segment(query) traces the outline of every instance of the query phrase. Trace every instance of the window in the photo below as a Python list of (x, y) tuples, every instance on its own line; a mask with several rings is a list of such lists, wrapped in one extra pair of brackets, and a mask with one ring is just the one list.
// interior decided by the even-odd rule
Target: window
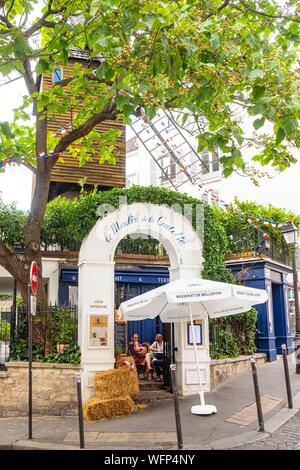
[(210, 169), (210, 157), (208, 151), (206, 150), (201, 154), (201, 158), (203, 163), (202, 174), (207, 174), (211, 172)]
[(287, 306), (288, 310), (287, 315), (289, 319), (290, 327), (290, 333), (291, 335), (295, 335), (296, 331), (296, 327), (295, 308), (295, 301), (294, 292), (293, 288), (288, 288), (287, 295)]
[(137, 185), (139, 184), (139, 180), (138, 175), (137, 173), (132, 173), (134, 174), (129, 174), (127, 177), (127, 187), (131, 187), (135, 185)]
[(172, 157), (171, 158), (168, 154), (167, 156), (161, 159), (161, 165), (164, 170), (164, 172), (162, 172), (162, 180), (164, 181), (168, 179), (175, 179), (176, 175), (176, 164)]
[(157, 186), (157, 165), (155, 161), (151, 157), (150, 164), (150, 184), (153, 186)]
[(61, 68), (54, 68), (53, 74), (52, 77), (52, 82), (55, 83), (60, 82), (62, 80), (63, 76), (63, 69)]
[(211, 156), (211, 162), (212, 172), (214, 172), (219, 171), (220, 167), (219, 157), (217, 153), (214, 152)]
[(215, 152), (211, 153), (206, 150), (204, 150), (201, 155), (202, 165), (202, 175), (208, 175), (212, 177), (217, 176), (216, 173), (219, 172), (220, 168), (219, 155)]

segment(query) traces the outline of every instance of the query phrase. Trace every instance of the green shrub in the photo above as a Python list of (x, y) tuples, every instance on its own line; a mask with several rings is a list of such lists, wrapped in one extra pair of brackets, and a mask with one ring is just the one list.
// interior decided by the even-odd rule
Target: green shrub
[(229, 328), (224, 327), (219, 329), (218, 334), (218, 340), (214, 346), (215, 347), (211, 347), (211, 355), (212, 359), (218, 359), (231, 358), (239, 356), (238, 348), (234, 337), (232, 333)]
[(80, 361), (81, 355), (79, 347), (72, 347), (68, 348), (64, 348), (62, 351), (58, 352), (51, 352), (43, 358), (42, 362), (53, 363), (61, 363), (72, 364), (77, 365), (75, 364), (80, 364)]
[(220, 359), (234, 357), (241, 355), (252, 355), (256, 350), (256, 343), (255, 345), (256, 332), (257, 312), (253, 307), (249, 312), (237, 315), (220, 318), (211, 322), (212, 337), (212, 341), (210, 345), (210, 354), (212, 359)]
[[(51, 352), (44, 356), (42, 347), (35, 344), (33, 344), (33, 362), (55, 363), (76, 364), (80, 364), (80, 359), (81, 355), (79, 347), (66, 348), (59, 352)], [(28, 346), (26, 340), (21, 340), (16, 344), (12, 344), (11, 352), (10, 361), (28, 361)]]
[(66, 307), (57, 306), (51, 308), (51, 319), (54, 326), (54, 336), (53, 340), (55, 344), (65, 344), (74, 345), (76, 341), (76, 326), (77, 320), (74, 316), (74, 311)]
[[(10, 361), (28, 361), (28, 344), (26, 340), (19, 340), (19, 342), (17, 343), (13, 343), (11, 347)], [(33, 343), (32, 347), (33, 357), (33, 361), (38, 362), (43, 362), (43, 358), (44, 356), (42, 347)]]

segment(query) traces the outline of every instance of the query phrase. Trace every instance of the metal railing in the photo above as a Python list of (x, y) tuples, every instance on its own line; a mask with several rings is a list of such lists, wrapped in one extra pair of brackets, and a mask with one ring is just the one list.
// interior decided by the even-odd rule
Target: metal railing
[[(32, 317), (33, 341), (33, 359), (39, 361), (49, 355), (55, 359), (58, 354), (76, 348), (78, 341), (78, 317), (77, 306), (63, 306), (51, 305), (46, 308), (37, 308), (37, 315)], [(27, 310), (24, 306), (15, 310), (1, 311), (0, 334), (0, 364), (4, 364), (7, 360), (27, 361), (28, 357), (28, 348), (27, 343), (28, 339)]]
[[(229, 239), (229, 250), (231, 254), (253, 253), (255, 256), (255, 250), (262, 241), (262, 230), (258, 230), (249, 224), (248, 226), (238, 225), (235, 230), (232, 230)], [(291, 265), (291, 251), (288, 245), (284, 242), (283, 238), (275, 237), (271, 234), (268, 239), (269, 247), (262, 254), (263, 257), (267, 257), (273, 260), (287, 265)], [(231, 258), (229, 254), (227, 258)]]

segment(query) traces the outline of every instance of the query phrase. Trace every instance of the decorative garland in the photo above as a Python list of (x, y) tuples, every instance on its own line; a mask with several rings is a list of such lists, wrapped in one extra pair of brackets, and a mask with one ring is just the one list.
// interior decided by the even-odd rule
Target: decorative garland
[[(233, 211), (235, 215), (239, 216), (240, 220), (249, 222), (250, 223), (255, 223), (255, 228), (259, 228), (259, 223), (262, 222), (263, 226), (271, 227), (275, 229), (279, 229), (288, 223), (292, 223), (292, 219), (288, 219), (285, 223), (282, 223), (262, 218), (238, 209), (234, 209)], [(201, 177), (193, 176), (196, 174), (190, 168), (193, 164), (183, 166), (179, 172), (186, 172), (190, 178), (191, 185), (197, 185), (198, 189), (203, 191), (201, 195), (208, 196), (211, 192), (211, 199), (219, 204), (227, 210), (230, 206), (224, 200), (219, 198), (219, 196), (212, 194), (216, 191), (211, 188), (206, 190), (203, 185), (197, 182), (202, 179)], [(12, 165), (13, 167), (19, 164), (23, 164), (30, 163), (30, 160), (25, 160), (25, 156), (24, 154), (17, 157), (10, 157), (0, 162), (0, 173), (4, 173), (6, 164)], [(35, 160), (32, 159), (31, 161), (36, 161), (36, 159), (45, 159), (53, 156), (58, 158), (62, 153), (57, 153), (52, 150), (47, 154), (42, 151), (38, 152)], [(59, 135), (63, 137), (68, 131), (62, 127), (52, 135), (55, 136)], [(170, 147), (176, 150), (176, 144), (172, 143), (171, 142)], [(161, 155), (169, 153), (163, 148), (161, 151)], [(170, 137), (164, 141), (167, 142), (173, 141), (172, 137)], [(177, 150), (176, 154), (181, 155), (183, 151)], [(156, 147), (163, 145), (161, 142), (157, 142)], [(140, 125), (144, 127), (148, 125), (144, 122)], [(147, 133), (151, 133), (149, 129), (145, 129)], [(264, 233), (265, 239), (269, 234)], [(160, 125), (165, 126), (164, 121)], [(165, 129), (167, 135), (169, 131)], [(156, 137), (155, 134), (151, 139)], [(70, 123), (69, 127), (71, 127)]]
[[(17, 165), (24, 164), (32, 162), (34, 162), (39, 159), (43, 159), (48, 158), (53, 156), (58, 158), (61, 154), (62, 153), (55, 152), (52, 150), (47, 154), (42, 151), (38, 151), (37, 154), (36, 158), (34, 159), (25, 160), (25, 154), (15, 157), (10, 157), (1, 161), (0, 164), (0, 173), (4, 173), (5, 171), (5, 166), (8, 164), (14, 167)], [(61, 136), (65, 135), (68, 131), (64, 128), (62, 126), (59, 130), (52, 134), (52, 136), (57, 136), (57, 135)], [(69, 128), (71, 125), (70, 123)]]

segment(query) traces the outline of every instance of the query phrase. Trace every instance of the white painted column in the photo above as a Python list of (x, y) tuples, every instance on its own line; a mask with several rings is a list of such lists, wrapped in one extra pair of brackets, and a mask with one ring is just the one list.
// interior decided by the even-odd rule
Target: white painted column
[[(79, 255), (79, 343), (82, 354), (83, 384), (84, 398), (92, 394), (92, 380), (94, 372), (113, 368), (114, 364), (114, 268), (113, 257), (118, 244), (126, 235), (143, 233), (153, 237), (162, 242), (169, 256), (171, 264), (170, 274), (171, 280), (182, 278), (197, 277), (201, 276), (202, 256), (202, 246), (201, 241), (188, 220), (177, 211), (164, 205), (158, 205), (135, 203), (130, 205), (122, 204), (119, 210), (110, 213), (98, 221), (83, 242)], [(175, 340), (178, 351), (176, 356), (178, 371), (178, 383), (181, 393), (186, 394), (197, 392), (197, 375), (193, 355), (192, 345), (187, 345), (187, 324), (177, 324), (175, 328)], [(106, 346), (91, 346), (89, 320), (90, 316), (101, 315), (108, 315), (108, 326), (109, 340)], [(203, 334), (205, 343), (199, 347), (200, 366), (203, 373), (203, 389), (209, 388), (209, 362), (208, 325), (204, 319)]]
[[(79, 266), (79, 336), (79, 344), (82, 356), (81, 358), (83, 389), (84, 400), (93, 395), (93, 377), (95, 372), (111, 369), (114, 367), (114, 262), (96, 262), (88, 261)], [(108, 320), (108, 344), (105, 346), (97, 345), (99, 346), (91, 345), (90, 338), (90, 322), (91, 316), (107, 316)]]
[(60, 271), (59, 266), (60, 259), (56, 259), (42, 258), (43, 273), (43, 277), (48, 280), (48, 302), (53, 305), (56, 303), (58, 304), (59, 280), (59, 275)]

